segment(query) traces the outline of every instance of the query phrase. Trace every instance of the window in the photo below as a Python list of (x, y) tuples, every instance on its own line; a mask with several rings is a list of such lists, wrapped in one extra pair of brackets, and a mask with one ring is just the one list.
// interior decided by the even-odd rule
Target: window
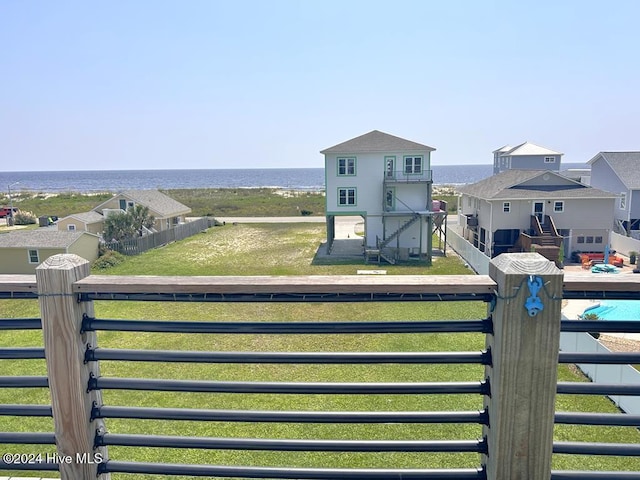
[(596, 236), (595, 239), (595, 243), (597, 243), (601, 244), (603, 239), (603, 237), (601, 236)]
[(75, 231), (76, 229), (76, 228), (75, 224), (71, 224), (67, 225), (67, 227), (68, 231)]
[(577, 243), (580, 244), (584, 244), (585, 242), (585, 237), (583, 236), (578, 236), (577, 239)]
[(560, 213), (564, 212), (564, 202), (562, 201), (555, 201), (554, 204), (554, 212), (556, 213)]
[(556, 157), (554, 156), (548, 156), (544, 158), (544, 163), (555, 163), (556, 159)]
[(338, 168), (338, 176), (355, 175), (356, 173), (356, 157), (350, 157), (346, 158), (337, 158)]
[(503, 212), (505, 213), (509, 213), (510, 211), (510, 202), (503, 202)]
[(349, 206), (356, 205), (356, 188), (338, 188), (338, 206)]
[(39, 257), (38, 250), (28, 250), (29, 262), (31, 264), (36, 264), (40, 263), (39, 261)]
[(626, 193), (622, 192), (620, 197), (619, 206), (620, 209), (626, 209)]
[(422, 174), (422, 160), (423, 160), (422, 156), (409, 156), (404, 158), (404, 174)]
[(588, 244), (592, 244), (594, 241), (594, 237), (592, 236), (586, 236), (586, 243)]

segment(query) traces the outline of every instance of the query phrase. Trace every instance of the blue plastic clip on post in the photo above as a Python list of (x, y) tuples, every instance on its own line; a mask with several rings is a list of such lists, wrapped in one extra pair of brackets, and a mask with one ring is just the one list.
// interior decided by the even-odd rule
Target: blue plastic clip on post
[(527, 298), (524, 305), (527, 310), (530, 317), (536, 316), (539, 312), (543, 310), (544, 306), (541, 300), (538, 296), (538, 292), (543, 286), (543, 281), (541, 277), (537, 276), (530, 275), (527, 282), (529, 290), (531, 295)]

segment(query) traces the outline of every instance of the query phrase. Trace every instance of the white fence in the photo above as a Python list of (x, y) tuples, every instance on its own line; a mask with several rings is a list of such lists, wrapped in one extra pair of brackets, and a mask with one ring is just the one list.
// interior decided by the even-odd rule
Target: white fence
[(610, 240), (611, 248), (615, 250), (628, 256), (630, 251), (640, 252), (640, 241), (633, 238), (618, 234), (612, 231), (610, 235)]
[[(625, 384), (640, 383), (640, 373), (634, 367), (627, 365), (585, 364), (578, 364), (579, 369), (590, 378), (593, 383), (604, 383), (608, 384), (615, 383)], [(560, 349), (565, 352), (596, 353), (607, 353), (611, 351), (586, 332), (562, 332), (560, 338)], [(609, 397), (620, 409), (629, 414), (640, 414), (640, 397), (634, 396), (630, 396), (610, 395)], [(567, 318), (563, 314), (563, 320)]]
[(450, 227), (447, 227), (447, 242), (452, 249), (466, 261), (477, 274), (484, 275), (489, 275), (489, 264), (491, 259), (481, 252), (465, 239), (454, 229)]

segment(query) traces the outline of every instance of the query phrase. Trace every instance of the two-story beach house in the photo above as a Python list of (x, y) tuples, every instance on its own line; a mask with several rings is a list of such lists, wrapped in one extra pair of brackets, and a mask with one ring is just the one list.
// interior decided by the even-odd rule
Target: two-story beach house
[(618, 196), (614, 210), (614, 232), (640, 240), (640, 152), (600, 152), (587, 163), (591, 166), (590, 185), (617, 194)]
[(477, 182), (459, 188), (459, 222), (462, 236), (487, 256), (493, 257), (505, 252), (537, 251), (551, 260), (558, 262), (575, 251), (588, 252), (602, 252), (609, 241), (616, 195), (578, 182), (553, 171), (510, 169)]
[(563, 154), (529, 142), (525, 142), (514, 147), (507, 145), (493, 151), (493, 173), (496, 174), (511, 169), (545, 170), (560, 171), (561, 158)]
[(391, 263), (412, 258), (420, 259), (431, 263), (432, 235), (435, 216), (441, 220), (446, 213), (432, 207), (432, 172), (430, 168), (430, 155), (435, 148), (375, 130), (325, 149), (320, 152), (325, 156), (327, 245), (329, 252), (335, 237), (335, 216), (358, 215), (364, 218), (364, 241), (365, 257), (378, 255)]

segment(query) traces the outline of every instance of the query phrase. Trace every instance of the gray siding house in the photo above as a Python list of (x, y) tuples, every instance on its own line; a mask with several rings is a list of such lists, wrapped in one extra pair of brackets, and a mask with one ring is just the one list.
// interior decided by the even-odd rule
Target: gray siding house
[(528, 169), (560, 171), (562, 153), (539, 146), (529, 142), (525, 142), (514, 147), (507, 145), (493, 151), (493, 173), (496, 174), (509, 169)]
[(587, 163), (591, 166), (591, 185), (600, 189), (612, 192), (618, 196), (613, 214), (614, 220), (614, 232), (640, 239), (640, 152), (600, 152)]
[(529, 170), (515, 170), (511, 169), (459, 189), (459, 222), (462, 236), (487, 256), (493, 257), (505, 252), (524, 251), (537, 251), (551, 260), (558, 261), (575, 251), (590, 252), (601, 252), (609, 241), (609, 234), (612, 228), (612, 214), (616, 198), (614, 194), (586, 185), (551, 171)]
[(390, 263), (411, 258), (423, 260), (430, 264), (432, 256), (432, 235), (434, 224), (442, 221), (446, 212), (441, 212), (439, 206), (435, 209), (431, 197), (432, 187), (431, 154), (435, 149), (429, 146), (375, 130), (322, 150), (325, 160), (327, 245), (330, 252), (335, 236), (335, 216), (358, 215), (363, 218), (365, 227), (363, 243), (365, 258), (378, 256)]

